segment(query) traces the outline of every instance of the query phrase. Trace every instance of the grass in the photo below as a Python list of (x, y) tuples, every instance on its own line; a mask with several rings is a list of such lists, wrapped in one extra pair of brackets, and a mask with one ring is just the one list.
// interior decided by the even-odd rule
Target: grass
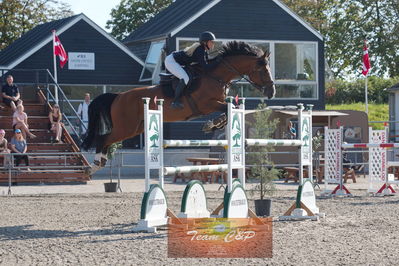
[[(389, 119), (389, 108), (388, 104), (377, 104), (369, 103), (368, 107), (369, 109), (369, 121), (388, 121)], [(331, 104), (326, 105), (326, 110), (348, 110), (365, 111), (365, 104), (363, 103), (352, 103), (354, 104), (349, 104), (329, 105)], [(381, 123), (373, 123), (369, 124), (374, 128), (372, 129), (383, 129), (385, 124)]]

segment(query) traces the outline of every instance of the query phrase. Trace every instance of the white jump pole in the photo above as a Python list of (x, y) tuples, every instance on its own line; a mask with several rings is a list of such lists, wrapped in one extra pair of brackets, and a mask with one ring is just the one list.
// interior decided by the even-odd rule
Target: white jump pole
[(148, 163), (145, 163), (145, 192), (148, 192), (150, 188), (150, 170), (155, 169), (159, 171), (159, 184), (162, 189), (164, 188), (164, 178), (163, 167), (164, 161), (163, 154), (164, 154), (162, 142), (163, 138), (163, 99), (157, 100), (157, 110), (150, 110), (149, 107), (150, 98), (143, 98), (144, 104), (144, 118), (145, 134), (155, 134), (152, 136), (158, 136), (158, 139), (154, 138), (152, 145), (146, 145), (151, 143), (146, 143), (145, 148), (145, 158)]

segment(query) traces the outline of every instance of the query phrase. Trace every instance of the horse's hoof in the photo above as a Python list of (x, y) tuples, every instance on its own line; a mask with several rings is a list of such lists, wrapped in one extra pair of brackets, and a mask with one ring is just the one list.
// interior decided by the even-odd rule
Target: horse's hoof
[(99, 170), (101, 169), (101, 166), (95, 163), (99, 161), (94, 161), (94, 163), (90, 165), (90, 168), (88, 168), (89, 175), (91, 175), (91, 176)]
[(91, 167), (88, 167), (84, 169), (84, 173), (87, 175), (91, 176), (92, 174), (92, 172)]
[(210, 120), (208, 121), (203, 125), (202, 130), (202, 131), (206, 133), (210, 133), (214, 130), (215, 124), (214, 126), (213, 121)]
[(102, 167), (106, 167), (105, 166), (107, 162), (107, 159), (103, 158), (101, 158), (100, 166)]

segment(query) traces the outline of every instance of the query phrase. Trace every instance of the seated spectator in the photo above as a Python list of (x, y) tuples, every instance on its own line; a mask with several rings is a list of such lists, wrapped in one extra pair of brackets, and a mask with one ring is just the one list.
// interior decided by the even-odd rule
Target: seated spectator
[(20, 98), (20, 93), (18, 88), (13, 82), (13, 77), (9, 74), (6, 79), (6, 84), (2, 86), (2, 91), (3, 103), (9, 107), (11, 107), (13, 111), (15, 111), (17, 105), (22, 104), (22, 100)]
[[(29, 166), (29, 160), (28, 155), (25, 154), (27, 150), (27, 145), (26, 141), (23, 137), (22, 133), (20, 129), (16, 129), (15, 132), (14, 136), (11, 140), (11, 150), (13, 154), (14, 152), (15, 165), (18, 167), (21, 161), (24, 160), (26, 166)], [(27, 171), (31, 171), (30, 168), (27, 168)]]
[(63, 123), (61, 122), (62, 120), (62, 115), (58, 104), (54, 104), (53, 108), (50, 112), (48, 117), (49, 117), (50, 122), (49, 124), (49, 128), (54, 134), (55, 132), (55, 141), (58, 143), (62, 143), (61, 137), (62, 135), (62, 127)]
[(5, 131), (2, 129), (0, 129), (0, 156), (4, 158), (4, 167), (9, 164), (9, 159), (8, 155), (10, 152), (10, 150), (8, 148), (8, 142), (6, 138), (5, 137)]
[(30, 138), (35, 138), (36, 136), (30, 132), (28, 122), (28, 117), (26, 113), (24, 111), (24, 106), (21, 104), (20, 103), (17, 107), (17, 108), (13, 115), (13, 121), (12, 125), (14, 130), (19, 129), (22, 131), (22, 134), (25, 139), (28, 134)]

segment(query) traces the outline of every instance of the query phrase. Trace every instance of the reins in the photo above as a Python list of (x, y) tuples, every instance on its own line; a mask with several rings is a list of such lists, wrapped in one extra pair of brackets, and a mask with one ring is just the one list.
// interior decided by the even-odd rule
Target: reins
[[(264, 86), (262, 86), (254, 82), (248, 78), (243, 74), (242, 74), (230, 64), (224, 60), (222, 58), (221, 63), (223, 64), (231, 71), (241, 77), (241, 79), (234, 82), (238, 82), (243, 79), (250, 83), (253, 86), (262, 91), (264, 90)], [(253, 71), (248, 74), (249, 75), (257, 71), (260, 71), (255, 68)], [(264, 78), (263, 75), (260, 75), (262, 82), (264, 82)]]

